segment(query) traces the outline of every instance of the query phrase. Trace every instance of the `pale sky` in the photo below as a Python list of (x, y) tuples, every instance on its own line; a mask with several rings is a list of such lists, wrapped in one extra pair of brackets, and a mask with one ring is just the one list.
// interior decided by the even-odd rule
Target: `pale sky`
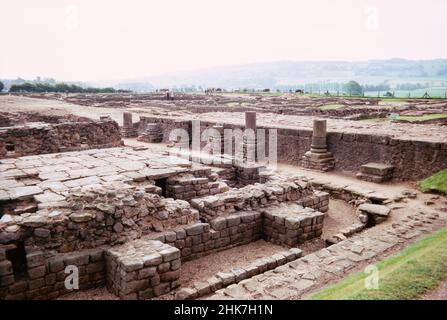
[(447, 58), (447, 0), (311, 0), (307, 1), (289, 0), (97, 0), (0, 0), (0, 78), (33, 78), (37, 76), (53, 77), (59, 80), (99, 80), (132, 78), (216, 66), (283, 60), (353, 60), (384, 59), (396, 57), (411, 59)]

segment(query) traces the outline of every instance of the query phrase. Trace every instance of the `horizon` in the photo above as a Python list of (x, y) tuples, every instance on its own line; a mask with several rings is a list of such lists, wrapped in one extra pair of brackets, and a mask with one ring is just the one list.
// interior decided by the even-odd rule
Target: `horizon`
[(287, 60), (265, 61), (243, 64), (219, 65), (175, 72), (168, 72), (160, 74), (135, 77), (98, 80), (99, 79), (88, 79), (84, 80), (74, 79), (59, 79), (44, 75), (37, 75), (33, 77), (27, 78), (19, 76), (8, 78), (0, 76), (0, 79), (14, 80), (21, 79), (27, 81), (35, 81), (38, 77), (42, 79), (52, 79), (58, 82), (65, 82), (69, 83), (82, 82), (86, 83), (103, 82), (130, 81), (138, 80), (139, 81), (145, 78), (153, 78), (177, 75), (187, 74), (202, 71), (204, 71), (221, 68), (227, 68), (245, 66), (270, 64), (279, 63), (350, 63), (357, 63), (377, 61), (387, 61), (398, 60), (415, 62), (416, 61), (426, 61), (447, 60), (447, 58), (419, 59), (409, 59), (397, 57), (386, 59), (379, 59), (357, 60), (347, 61), (349, 60)]
[[(443, 15), (447, 8), (447, 3), (439, 0), (430, 0), (409, 4), (403, 0), (389, 1), (344, 0), (336, 3), (328, 0), (317, 0), (311, 3), (300, 3), (290, 0), (283, 0), (274, 2), (249, 0), (242, 3), (232, 0), (218, 7), (204, 0), (182, 1), (178, 0), (142, 2), (137, 0), (110, 3), (103, 1), (93, 3), (83, 0), (64, 1), (46, 0), (36, 3), (21, 0), (3, 4), (0, 14), (0, 29), (5, 31), (2, 36), (5, 49), (0, 52), (0, 78), (16, 78), (33, 79), (38, 76), (58, 79), (62, 81), (106, 81), (153, 77), (213, 68), (286, 61), (301, 62), (336, 61), (353, 62), (390, 59), (423, 60), (445, 59), (447, 55), (447, 44), (439, 39), (440, 30), (447, 30), (447, 20)], [(29, 60), (29, 54), (33, 54), (35, 58)]]

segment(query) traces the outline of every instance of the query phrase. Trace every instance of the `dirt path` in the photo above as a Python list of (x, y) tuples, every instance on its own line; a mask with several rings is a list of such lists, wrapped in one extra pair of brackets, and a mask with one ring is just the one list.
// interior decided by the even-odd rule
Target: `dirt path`
[[(100, 116), (104, 116), (109, 115), (122, 126), (122, 114), (126, 109), (96, 107), (82, 106), (68, 103), (63, 101), (42, 99), (31, 98), (19, 96), (0, 95), (0, 110), (6, 112), (38, 112), (42, 114), (63, 116), (71, 114), (78, 116), (99, 120)], [(138, 121), (139, 119), (138, 114), (135, 114), (133, 121)], [(146, 115), (150, 115), (149, 111)]]
[(408, 182), (398, 182), (378, 184), (357, 179), (353, 173), (334, 171), (325, 173), (316, 171), (309, 170), (292, 165), (278, 163), (278, 169), (280, 172), (297, 174), (305, 176), (309, 178), (322, 179), (330, 182), (336, 185), (354, 186), (358, 186), (368, 190), (386, 192), (391, 197), (398, 196), (405, 190), (414, 189), (414, 183)]

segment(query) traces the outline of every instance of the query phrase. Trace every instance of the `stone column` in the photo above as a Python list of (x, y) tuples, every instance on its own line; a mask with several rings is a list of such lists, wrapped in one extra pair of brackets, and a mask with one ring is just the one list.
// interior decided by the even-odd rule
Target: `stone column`
[[(253, 130), (252, 132), (244, 137), (243, 153), (244, 151), (244, 161), (251, 162), (256, 161), (257, 157), (256, 156), (256, 144), (257, 146), (256, 131), (257, 127), (256, 122), (256, 111), (246, 111), (245, 114), (245, 129), (251, 129), (247, 131)], [(253, 135), (254, 132), (254, 137)]]
[(213, 142), (213, 151), (214, 151), (219, 155), (223, 155), (224, 153), (224, 129), (223, 125), (214, 125), (213, 128), (215, 131), (216, 129), (215, 133), (212, 138)]
[(245, 112), (245, 128), (247, 129), (251, 129), (256, 130), (256, 112), (254, 111), (249, 111)]
[(327, 151), (326, 135), (327, 137), (326, 126), (326, 120), (316, 119), (313, 123), (313, 129), (311, 147), (310, 151), (307, 151), (302, 158), (302, 166), (306, 168), (322, 171), (328, 171), (334, 169), (335, 162), (332, 153)]
[(326, 135), (326, 120), (314, 120), (313, 125), (313, 130), (311, 148), (311, 152), (318, 153), (323, 153), (327, 152)]
[(134, 129), (132, 119), (132, 113), (130, 112), (124, 112), (123, 115), (123, 120), (122, 135), (125, 137), (135, 137), (138, 135), (137, 130)]
[(124, 112), (123, 115), (123, 127), (128, 128), (134, 127), (133, 126), (132, 117), (132, 113), (128, 112)]

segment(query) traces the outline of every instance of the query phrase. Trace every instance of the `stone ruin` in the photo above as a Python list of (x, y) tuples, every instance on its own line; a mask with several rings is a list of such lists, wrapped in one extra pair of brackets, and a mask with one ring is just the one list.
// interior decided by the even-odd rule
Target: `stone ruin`
[(132, 119), (132, 113), (130, 112), (124, 112), (123, 115), (123, 125), (121, 130), (122, 136), (127, 138), (136, 137), (138, 136), (138, 132), (137, 131), (134, 127)]
[(378, 163), (369, 163), (361, 166), (361, 171), (356, 175), (359, 179), (372, 182), (379, 183), (388, 181), (392, 180), (393, 176), (394, 166), (386, 164)]
[(93, 121), (88, 119), (71, 117), (42, 116), (25, 114), (19, 116), (20, 121), (14, 121), (11, 119), (16, 119), (14, 115), (3, 113), (0, 116), (0, 121), (4, 126), (0, 128), (0, 159), (7, 158), (41, 154), (99, 148), (105, 148), (121, 146), (122, 142), (118, 124), (110, 118), (104, 118), (99, 121)]
[(160, 127), (157, 123), (150, 123), (145, 125), (146, 127), (143, 131), (139, 133), (137, 140), (150, 143), (158, 143), (162, 142), (163, 136), (163, 134)]
[[(310, 184), (298, 177), (267, 176), (261, 182), (261, 176), (246, 172), (236, 166), (222, 168), (199, 165), (177, 157), (156, 155), (149, 150), (126, 148), (109, 148), (42, 155), (3, 160), (1, 164), (0, 205), (0, 298), (5, 299), (53, 299), (70, 292), (64, 285), (66, 266), (78, 267), (81, 290), (99, 286), (107, 286), (108, 290), (122, 299), (146, 299), (166, 294), (178, 288), (183, 262), (261, 239), (292, 248), (321, 235), (325, 213), (328, 209), (329, 194), (314, 190)], [(299, 251), (285, 251), (270, 268), (300, 256)], [(241, 188), (230, 188), (227, 184), (231, 175), (234, 185), (246, 185)], [(223, 284), (237, 279), (223, 276), (217, 283)], [(270, 265), (262, 266), (258, 269), (247, 271), (244, 275), (255, 274)], [(238, 176), (243, 180), (242, 184), (237, 182)]]
[[(326, 243), (336, 244), (368, 227), (384, 222), (390, 214), (390, 209), (383, 205), (388, 199), (379, 194), (346, 186), (324, 183), (293, 175), (283, 175), (265, 170), (264, 166), (248, 156), (257, 146), (257, 138), (243, 140), (243, 159), (228, 158), (218, 165), (206, 165), (170, 155), (156, 153), (148, 147), (121, 147), (121, 136), (151, 143), (166, 142), (167, 130), (179, 126), (190, 130), (190, 121), (170, 121), (142, 117), (139, 123), (132, 123), (132, 113), (124, 112), (122, 129), (108, 117), (102, 117), (99, 121), (50, 124), (51, 140), (43, 135), (26, 145), (38, 145), (38, 141), (45, 140), (58, 147), (53, 149), (37, 148), (0, 161), (0, 299), (55, 299), (71, 292), (65, 285), (66, 267), (75, 267), (79, 270), (81, 290), (104, 286), (120, 299), (148, 299), (171, 294), (180, 299), (198, 298), (293, 261), (303, 255), (298, 247), (310, 241), (321, 240), (330, 198), (343, 199), (356, 207), (359, 220), (330, 238), (325, 239)], [(270, 257), (257, 260), (246, 266), (219, 273), (191, 288), (181, 288), (182, 265), (186, 262), (256, 241), (261, 239), (282, 246), (284, 250)], [(332, 170), (337, 160), (327, 142), (326, 120), (315, 120), (312, 133), (307, 132), (299, 135), (310, 140), (308, 151), (301, 158), (302, 167), (322, 171)], [(394, 167), (378, 163), (362, 165), (359, 178), (376, 182), (389, 181), (394, 173)], [(257, 130), (256, 112), (246, 112), (245, 128)], [(208, 122), (207, 126), (222, 132), (228, 125)], [(18, 130), (17, 125), (7, 130)]]
[(302, 166), (306, 168), (317, 170), (325, 172), (334, 169), (334, 158), (331, 152), (328, 152), (327, 148), (326, 139), (326, 120), (314, 120), (313, 125), (312, 142), (310, 151), (306, 152), (302, 158)]

